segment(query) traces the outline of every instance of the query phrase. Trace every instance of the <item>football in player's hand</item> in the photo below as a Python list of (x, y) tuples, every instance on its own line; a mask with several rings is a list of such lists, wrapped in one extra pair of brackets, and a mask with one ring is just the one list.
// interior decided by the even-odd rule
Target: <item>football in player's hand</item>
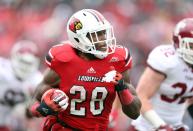
[(62, 90), (56, 89), (50, 89), (46, 91), (43, 95), (41, 101), (43, 101), (49, 106), (56, 111), (59, 111), (61, 108), (65, 110), (68, 106), (68, 99), (69, 99), (67, 95)]
[(67, 95), (62, 91), (58, 89), (54, 89), (53, 94), (51, 97), (52, 100), (56, 102), (57, 102), (58, 99), (66, 99)]

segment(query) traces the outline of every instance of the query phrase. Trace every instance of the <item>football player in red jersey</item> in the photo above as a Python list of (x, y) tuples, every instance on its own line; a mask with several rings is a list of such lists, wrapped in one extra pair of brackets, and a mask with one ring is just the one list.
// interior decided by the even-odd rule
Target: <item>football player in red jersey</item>
[[(102, 131), (108, 129), (109, 117), (116, 94), (118, 94), (122, 107), (123, 112), (132, 119), (136, 119), (140, 113), (141, 103), (134, 89), (129, 80), (128, 71), (131, 68), (132, 58), (127, 48), (116, 45), (116, 40), (114, 36), (113, 29), (111, 25), (98, 11), (90, 9), (84, 9), (75, 13), (69, 20), (67, 26), (67, 32), (69, 39), (61, 44), (52, 47), (49, 51), (45, 59), (49, 68), (46, 70), (44, 78), (36, 90), (32, 104), (28, 107), (32, 115), (39, 116), (45, 116), (46, 120), (43, 129), (44, 131), (53, 130), (51, 131), (66, 130)], [(60, 88), (68, 98), (57, 97), (57, 101), (52, 100), (51, 97), (52, 92), (42, 95), (46, 91), (51, 88)]]

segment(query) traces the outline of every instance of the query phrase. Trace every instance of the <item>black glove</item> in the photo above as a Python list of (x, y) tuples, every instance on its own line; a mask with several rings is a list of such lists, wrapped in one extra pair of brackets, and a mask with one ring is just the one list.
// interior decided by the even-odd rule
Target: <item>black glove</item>
[(36, 108), (36, 109), (42, 116), (55, 115), (58, 113), (51, 108), (44, 102), (41, 102), (39, 106), (39, 107)]

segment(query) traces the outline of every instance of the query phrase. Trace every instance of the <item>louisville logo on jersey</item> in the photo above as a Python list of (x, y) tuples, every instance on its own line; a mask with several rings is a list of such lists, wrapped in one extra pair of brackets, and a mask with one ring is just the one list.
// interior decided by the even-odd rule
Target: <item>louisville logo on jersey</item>
[(75, 31), (82, 29), (83, 26), (79, 19), (75, 18), (72, 18), (72, 19), (69, 25), (69, 29), (75, 33), (77, 32)]

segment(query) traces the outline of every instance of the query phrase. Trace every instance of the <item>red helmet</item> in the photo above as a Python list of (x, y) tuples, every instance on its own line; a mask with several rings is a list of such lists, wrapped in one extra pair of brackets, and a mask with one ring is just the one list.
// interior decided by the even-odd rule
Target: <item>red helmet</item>
[(192, 65), (193, 65), (193, 18), (186, 18), (184, 19), (177, 23), (177, 24), (174, 30), (173, 34), (173, 38), (174, 46), (176, 50), (179, 54), (180, 57), (186, 62)]

